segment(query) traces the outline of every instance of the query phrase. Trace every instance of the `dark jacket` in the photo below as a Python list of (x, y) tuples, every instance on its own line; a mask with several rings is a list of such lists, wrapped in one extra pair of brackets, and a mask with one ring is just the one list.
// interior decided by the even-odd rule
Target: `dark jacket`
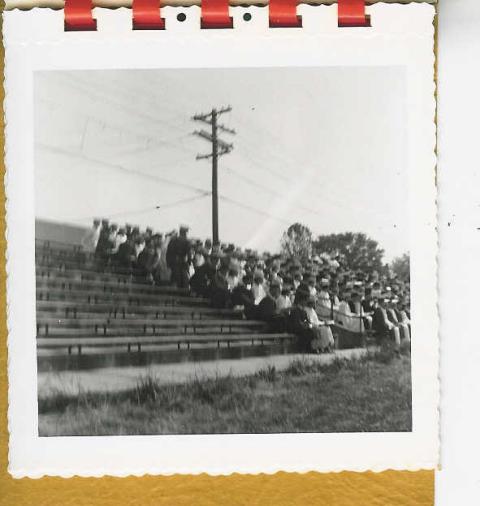
[(389, 322), (386, 310), (379, 307), (373, 312), (372, 323), (372, 329), (377, 332), (382, 333), (389, 329)]
[(263, 321), (269, 322), (278, 314), (276, 306), (276, 301), (269, 295), (265, 296), (259, 304), (258, 303), (257, 312), (258, 318)]

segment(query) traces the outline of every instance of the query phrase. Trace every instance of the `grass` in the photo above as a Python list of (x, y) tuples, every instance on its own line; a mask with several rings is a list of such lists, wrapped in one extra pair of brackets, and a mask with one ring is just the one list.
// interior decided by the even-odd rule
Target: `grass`
[(150, 375), (141, 378), (134, 389), (119, 393), (95, 393), (83, 392), (74, 397), (60, 392), (39, 401), (39, 432), (41, 436), (58, 435), (111, 435), (306, 432), (358, 432), (411, 431), (411, 398), (410, 357), (408, 349), (398, 352), (389, 347), (355, 359), (336, 359), (324, 365), (309, 359), (292, 361), (287, 369), (279, 371), (273, 366), (260, 370), (256, 374), (239, 378), (231, 376), (206, 379), (196, 378), (182, 385), (163, 385)]

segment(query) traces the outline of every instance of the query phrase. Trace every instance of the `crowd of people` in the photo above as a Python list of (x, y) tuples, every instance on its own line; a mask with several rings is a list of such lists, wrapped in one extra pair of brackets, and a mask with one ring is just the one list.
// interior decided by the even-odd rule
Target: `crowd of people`
[(204, 241), (189, 238), (187, 225), (167, 233), (155, 233), (149, 228), (142, 232), (139, 227), (128, 225), (121, 227), (106, 220), (95, 220), (91, 229), (87, 232), (82, 241), (83, 250), (92, 254), (100, 269), (108, 266), (114, 270), (132, 274), (149, 283), (160, 285), (172, 285), (189, 290), (194, 295), (208, 298), (215, 309), (231, 308), (242, 310), (245, 318), (266, 321), (273, 331), (289, 331), (297, 335), (305, 349), (317, 352), (332, 351), (334, 343), (331, 327), (334, 323), (348, 331), (362, 334), (369, 332), (379, 340), (391, 339), (399, 346), (402, 340), (410, 341), (409, 280), (399, 278), (386, 267), (382, 272), (375, 271), (367, 272), (352, 269), (340, 253), (319, 253), (303, 259), (287, 257), (281, 254), (258, 253), (249, 249), (243, 250), (232, 244), (214, 244), (208, 239)]

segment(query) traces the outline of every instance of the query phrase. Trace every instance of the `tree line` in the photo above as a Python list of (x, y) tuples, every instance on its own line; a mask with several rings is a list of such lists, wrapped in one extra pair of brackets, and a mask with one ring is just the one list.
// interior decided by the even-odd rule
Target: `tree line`
[(315, 238), (308, 227), (299, 223), (293, 223), (284, 233), (281, 240), (282, 253), (290, 257), (294, 257), (305, 261), (316, 255), (326, 253), (333, 257), (341, 256), (350, 269), (363, 271), (368, 273), (373, 271), (382, 272), (385, 268), (389, 268), (398, 276), (404, 279), (409, 277), (410, 267), (409, 253), (395, 259), (387, 266), (384, 262), (384, 251), (375, 240), (362, 233), (356, 233), (350, 232), (320, 235)]

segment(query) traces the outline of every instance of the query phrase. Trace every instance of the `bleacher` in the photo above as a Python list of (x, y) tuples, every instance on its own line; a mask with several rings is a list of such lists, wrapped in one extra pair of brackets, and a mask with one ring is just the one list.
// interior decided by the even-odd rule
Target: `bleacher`
[(242, 311), (210, 308), (209, 300), (191, 296), (188, 291), (171, 286), (152, 286), (134, 275), (114, 272), (109, 268), (99, 271), (92, 257), (81, 251), (77, 246), (49, 241), (36, 241), (37, 347), (44, 361), (48, 356), (117, 353), (132, 354), (147, 350), (160, 350), (175, 347), (180, 350), (202, 347), (228, 347), (238, 345), (269, 345), (295, 341), (295, 336), (287, 333), (272, 333), (264, 322), (244, 319)]

